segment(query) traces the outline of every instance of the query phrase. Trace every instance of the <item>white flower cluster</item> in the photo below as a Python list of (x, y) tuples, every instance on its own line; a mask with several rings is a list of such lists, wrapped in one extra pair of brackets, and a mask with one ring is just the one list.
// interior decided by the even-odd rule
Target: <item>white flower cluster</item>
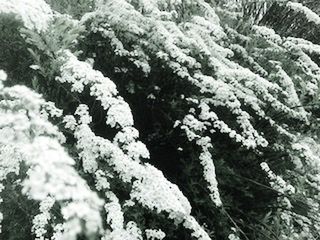
[(236, 228), (232, 227), (231, 230), (233, 232), (228, 235), (228, 240), (240, 240), (239, 235), (238, 237), (238, 232)]
[(206, 129), (205, 123), (198, 121), (193, 115), (189, 114), (183, 120), (181, 128), (185, 131), (189, 141), (195, 141), (197, 145), (201, 148), (201, 152), (199, 158), (200, 162), (203, 167), (204, 178), (208, 183), (208, 188), (210, 192), (210, 197), (217, 207), (222, 205), (218, 188), (218, 184), (215, 173), (215, 168), (210, 151), (212, 148), (211, 139), (208, 137), (203, 137), (202, 131)]
[(288, 240), (297, 240), (304, 239), (317, 240), (317, 233), (319, 232), (320, 226), (318, 221), (319, 217), (319, 203), (312, 198), (308, 198), (306, 202), (310, 208), (307, 215), (297, 213), (293, 211), (287, 210), (283, 210), (279, 213), (280, 219), (275, 220), (280, 222), (280, 229), (281, 239)]
[(98, 232), (102, 225), (99, 210), (103, 203), (98, 197), (96, 193), (92, 192), (84, 180), (78, 174), (73, 166), (74, 162), (63, 149), (57, 140), (61, 135), (56, 127), (55, 127), (44, 118), (40, 114), (42, 107), (47, 104), (41, 97), (25, 87), (21, 86), (15, 86), (10, 88), (4, 88), (0, 90), (0, 126), (1, 135), (0, 142), (0, 172), (1, 180), (5, 179), (9, 173), (18, 173), (20, 169), (19, 165), (23, 161), (28, 168), (27, 177), (21, 182), (22, 186), (22, 190), (29, 198), (40, 202), (40, 209), (41, 213), (34, 218), (34, 225), (33, 229), (37, 238), (42, 239), (45, 234), (45, 227), (50, 219), (49, 210), (54, 201), (60, 205), (61, 209), (61, 213), (65, 221), (63, 225), (64, 229), (60, 239), (76, 239), (78, 234), (81, 233), (83, 224), (88, 232), (94, 233)]
[(232, 233), (233, 234), (229, 234), (228, 239), (229, 240), (240, 240), (240, 238), (236, 235)]
[[(300, 152), (298, 156), (303, 158), (304, 160), (303, 162), (308, 165), (312, 166), (316, 168), (320, 167), (320, 160), (319, 156), (320, 150), (318, 143), (313, 139), (310, 137), (302, 137), (296, 142), (292, 144), (292, 149)], [(299, 164), (297, 167), (301, 165)]]
[(57, 108), (53, 102), (45, 102), (42, 106), (43, 109), (41, 109), (41, 114), (43, 118), (47, 119), (50, 117), (48, 116), (55, 118), (59, 118), (63, 115), (63, 111), (62, 110)]
[(215, 167), (213, 162), (211, 152), (210, 154), (209, 149), (213, 147), (212, 146), (210, 142), (210, 138), (206, 137), (208, 138), (203, 138), (197, 141), (198, 145), (202, 146), (202, 152), (201, 152), (199, 157), (201, 164), (203, 167), (204, 177), (205, 179), (208, 183), (208, 188), (210, 192), (210, 196), (212, 200), (215, 204), (218, 207), (222, 205), (222, 201), (221, 201), (219, 192), (218, 187), (218, 183), (216, 177), (215, 171)]
[[(219, 20), (215, 13), (214, 9), (200, 0), (186, 3), (192, 10), (191, 18), (178, 18), (179, 25), (174, 18), (163, 18), (157, 14), (150, 14), (156, 12), (177, 9), (181, 2), (175, 2), (172, 6), (166, 1), (154, 1), (146, 3), (146, 1), (136, 1), (134, 5), (129, 1), (123, 0), (119, 1), (109, 1), (98, 8), (95, 13), (90, 13), (83, 18), (83, 22), (90, 25), (90, 30), (96, 33), (100, 32), (103, 37), (115, 44), (115, 54), (131, 51), (127, 48), (129, 40), (133, 50), (140, 53), (135, 55), (134, 59), (148, 63), (147, 55), (156, 56), (177, 75), (198, 88), (200, 94), (210, 95), (210, 100), (205, 100), (213, 116), (216, 107), (226, 107), (235, 118), (242, 132), (237, 132), (229, 127), (223, 117), (218, 116), (210, 118), (212, 129), (225, 133), (248, 148), (255, 148), (259, 146), (267, 147), (267, 142), (253, 126), (250, 114), (244, 109), (248, 106), (277, 129), (282, 127), (277, 125), (275, 120), (268, 116), (264, 110), (268, 104), (273, 110), (286, 116), (304, 121), (306, 120), (306, 113), (297, 109), (291, 109), (287, 102), (283, 102), (278, 98), (286, 92), (276, 84), (251, 72), (228, 59), (234, 53), (229, 49), (221, 46), (220, 42), (226, 35), (219, 24)], [(269, 28), (254, 26), (256, 34), (266, 39), (275, 46), (282, 43), (282, 38)], [(202, 65), (197, 57), (197, 53), (207, 60), (208, 65), (214, 69), (216, 77), (208, 76), (200, 72)], [(268, 74), (261, 66), (255, 66), (264, 77)]]
[(296, 190), (295, 189), (292, 185), (288, 183), (281, 177), (277, 175), (271, 170), (266, 162), (260, 163), (262, 170), (266, 172), (270, 181), (270, 183), (271, 187), (277, 191), (282, 194), (294, 194)]
[(186, 218), (183, 224), (183, 226), (187, 229), (191, 230), (191, 236), (199, 240), (211, 240), (211, 239), (207, 233), (205, 231), (197, 222), (194, 217), (190, 216)]
[[(269, 143), (254, 123), (258, 115), (258, 119), (264, 120), (280, 134), (292, 138), (292, 135), (285, 126), (279, 123), (277, 116), (283, 116), (287, 119), (307, 122), (308, 114), (301, 106), (300, 100), (295, 88), (296, 77), (291, 76), (282, 69), (280, 64), (274, 64), (272, 74), (267, 71), (258, 63), (256, 56), (251, 56), (242, 46), (233, 44), (229, 49), (227, 44), (222, 44), (226, 34), (219, 23), (219, 19), (211, 6), (200, 0), (184, 2), (184, 9), (189, 9), (187, 13), (178, 10), (182, 3), (178, 1), (166, 1), (158, 0), (146, 1), (142, 0), (134, 1), (118, 0), (120, 1), (101, 1), (99, 8), (94, 12), (84, 16), (82, 20), (93, 33), (101, 35), (112, 47), (116, 56), (124, 57), (142, 69), (148, 75), (152, 66), (149, 59), (156, 57), (179, 78), (184, 79), (186, 83), (198, 89), (197, 98), (190, 96), (185, 96), (186, 103), (192, 105), (190, 112), (185, 114), (184, 119), (177, 119), (177, 123), (185, 131), (189, 141), (194, 141), (200, 148), (199, 160), (204, 170), (204, 177), (208, 183), (211, 198), (217, 206), (221, 205), (212, 154), (211, 134), (217, 132), (227, 135), (236, 142), (241, 143), (246, 149), (255, 149), (259, 147), (267, 147)], [(289, 50), (283, 39), (272, 30), (266, 27), (254, 26), (252, 37), (242, 37), (243, 41), (248, 42), (255, 38), (263, 38), (269, 45), (267, 50), (278, 52)], [(141, 144), (120, 144), (122, 150), (132, 159), (139, 159), (143, 151), (147, 158), (147, 152)], [(252, 71), (230, 60), (234, 56), (234, 52), (243, 56), (252, 67)], [(317, 81), (313, 73), (308, 73), (314, 80), (309, 81), (305, 88), (308, 93), (317, 93)], [(230, 115), (230, 120), (215, 110), (221, 108), (227, 110)], [(210, 69), (212, 75), (203, 74), (202, 69)], [(306, 69), (315, 68), (310, 60)], [(307, 59), (307, 54), (301, 56), (301, 70), (303, 59)], [(126, 139), (121, 131), (118, 136)], [(132, 135), (137, 135), (129, 129)], [(138, 153), (133, 152), (138, 148)], [(188, 18), (182, 15), (187, 14)], [(233, 125), (229, 124), (231, 120)]]
[[(318, 142), (313, 139), (309, 137), (303, 137), (298, 139), (295, 143), (292, 144), (292, 150), (293, 150), (292, 154), (293, 162), (297, 170), (303, 174), (308, 179), (307, 182), (310, 186), (318, 191), (320, 190), (320, 160), (319, 156), (320, 152), (320, 147)], [(320, 196), (316, 197), (320, 198)]]
[[(132, 127), (133, 121), (131, 111), (128, 105), (122, 98), (117, 95), (117, 91), (113, 82), (109, 79), (103, 76), (99, 71), (93, 70), (91, 65), (87, 63), (79, 61), (73, 54), (68, 51), (62, 51), (59, 59), (62, 64), (61, 69), (61, 76), (56, 79), (62, 83), (67, 83), (71, 85), (71, 91), (81, 93), (87, 85), (90, 89), (90, 94), (100, 101), (102, 106), (107, 114), (106, 119), (106, 123), (112, 127), (120, 128), (120, 130), (113, 139), (113, 143), (106, 139), (96, 136), (89, 127), (92, 119), (88, 112), (88, 106), (80, 104), (75, 113), (79, 120), (72, 116), (65, 116), (64, 121), (69, 129), (74, 131), (74, 135), (77, 140), (77, 148), (80, 150), (79, 155), (82, 160), (84, 170), (95, 177), (97, 190), (106, 191), (110, 186), (108, 179), (118, 177), (124, 182), (131, 183), (132, 187), (130, 195), (132, 201), (137, 202), (149, 209), (159, 212), (165, 212), (169, 214), (169, 218), (174, 220), (177, 223), (186, 222), (190, 217), (191, 207), (188, 201), (175, 185), (166, 180), (161, 171), (148, 164), (140, 164), (140, 158), (149, 158), (149, 153), (144, 144), (137, 140), (139, 134), (137, 130)], [(121, 206), (115, 202), (116, 196), (107, 190), (107, 196), (112, 196), (113, 201), (113, 205), (106, 205), (107, 214), (111, 217), (109, 223), (113, 231), (105, 233), (105, 237), (112, 235), (113, 237), (134, 236), (138, 236), (137, 231), (132, 231), (132, 226), (124, 228), (121, 219)], [(102, 169), (99, 165), (99, 161), (105, 161), (111, 167), (112, 171)], [(196, 232), (202, 229), (194, 219), (192, 225), (188, 227)], [(110, 206), (118, 206), (117, 214), (111, 214)], [(120, 221), (118, 227), (113, 229), (112, 225), (114, 221)], [(204, 230), (202, 230), (201, 236), (205, 236), (209, 239)], [(112, 174), (114, 171), (116, 175)]]
[(125, 224), (121, 206), (117, 197), (112, 192), (108, 192), (106, 195), (109, 199), (109, 203), (105, 204), (105, 208), (107, 215), (107, 222), (109, 225), (111, 229), (106, 231), (102, 239), (103, 240), (113, 239), (118, 240), (126, 239), (131, 240), (142, 240), (142, 232), (137, 226), (135, 222), (131, 221), (126, 224), (126, 227), (124, 227)]
[(305, 15), (309, 22), (312, 22), (316, 24), (320, 24), (320, 18), (317, 14), (307, 7), (303, 5), (302, 4), (297, 2), (293, 2), (289, 1), (286, 6), (295, 11), (303, 13)]
[(274, 30), (265, 26), (261, 26), (255, 25), (252, 28), (252, 29), (255, 33), (256, 34), (261, 37), (265, 39), (270, 43), (274, 43), (274, 44), (278, 45), (282, 43), (282, 39), (280, 35), (276, 34)]
[(133, 125), (133, 119), (129, 105), (124, 101), (121, 97), (117, 96), (117, 90), (115, 84), (109, 79), (103, 76), (101, 72), (92, 69), (92, 66), (88, 63), (80, 61), (69, 51), (66, 50), (60, 53), (61, 56), (59, 60), (60, 60), (62, 64), (61, 69), (61, 76), (56, 78), (56, 79), (62, 83), (67, 83), (71, 84), (71, 91), (80, 93), (84, 91), (84, 87), (88, 86), (90, 90), (90, 95), (95, 97), (99, 102), (100, 100), (102, 106), (107, 112), (108, 116), (106, 120), (107, 124), (113, 127), (120, 127), (122, 128)]
[[(126, 154), (118, 145), (117, 142), (132, 141), (136, 138), (138, 133), (133, 128), (127, 129), (127, 132), (121, 132), (115, 139), (115, 143), (103, 138), (96, 136), (88, 126), (89, 122), (83, 121), (82, 118), (88, 119), (88, 113), (85, 106), (79, 105), (80, 110), (75, 111), (81, 116), (78, 124), (75, 128), (75, 136), (77, 140), (77, 146), (80, 151), (80, 155), (87, 167), (87, 171), (97, 176), (97, 172), (101, 177), (101, 172), (104, 171), (99, 165), (99, 160), (107, 163), (110, 168), (102, 177), (96, 178), (96, 182), (103, 180), (103, 182), (97, 182), (96, 186), (107, 186), (98, 188), (101, 190), (109, 188), (107, 178), (118, 178), (123, 182), (132, 184), (130, 195), (132, 204), (136, 202), (149, 209), (154, 211), (167, 213), (169, 218), (173, 220), (177, 224), (183, 222), (184, 226), (190, 219), (191, 206), (188, 201), (179, 190), (177, 186), (169, 182), (163, 175), (161, 171), (148, 164), (142, 164), (129, 153)], [(122, 222), (121, 207), (117, 202), (114, 194), (107, 193), (107, 195), (114, 199), (112, 205), (107, 205), (107, 212), (113, 211), (117, 208), (117, 214), (110, 215), (110, 224), (119, 223), (118, 226), (123, 226)], [(186, 225), (195, 232), (201, 231), (200, 236), (205, 236), (210, 239), (194, 218), (192, 225)], [(127, 133), (134, 133), (131, 136)]]
[[(106, 119), (106, 123), (112, 127), (120, 128), (114, 139), (115, 146), (120, 146), (129, 158), (139, 162), (141, 158), (149, 158), (149, 153), (144, 144), (137, 140), (139, 134), (137, 130), (132, 127), (133, 123), (133, 118), (129, 106), (122, 98), (117, 95), (117, 90), (115, 84), (109, 79), (105, 77), (98, 71), (93, 70), (91, 65), (87, 63), (79, 61), (71, 52), (66, 51), (61, 53), (60, 61), (62, 62), (61, 73), (61, 77), (57, 78), (58, 81), (71, 84), (71, 90), (81, 93), (87, 85), (90, 89), (90, 94), (96, 98), (107, 113)], [(79, 154), (82, 160), (84, 170), (89, 173), (96, 174), (99, 169), (97, 158), (102, 155), (100, 143), (102, 139), (94, 136), (87, 124), (91, 123), (91, 118), (87, 111), (88, 107), (84, 105), (79, 105), (75, 114), (80, 116), (80, 125), (76, 129), (76, 121), (74, 117), (70, 116), (65, 116), (66, 127), (75, 130), (75, 135), (78, 140), (77, 147), (83, 150)], [(96, 184), (99, 188), (108, 183), (101, 183), (106, 178), (99, 178)]]
[(53, 18), (54, 14), (49, 5), (43, 0), (1, 0), (0, 9), (0, 13), (5, 13), (16, 14), (16, 16), (22, 20), (25, 26), (30, 29), (34, 29), (38, 31), (43, 31), (47, 29), (49, 23)]
[[(101, 72), (92, 69), (91, 65), (85, 62), (79, 61), (70, 51), (65, 51), (61, 53), (60, 60), (62, 64), (61, 69), (61, 76), (56, 78), (59, 82), (71, 84), (71, 91), (81, 93), (86, 85), (90, 90), (90, 95), (96, 98), (107, 113), (106, 120), (106, 124), (112, 127), (119, 128), (120, 130), (114, 138), (114, 142), (120, 146), (129, 156), (139, 162), (141, 158), (149, 158), (149, 153), (144, 144), (137, 140), (139, 135), (137, 130), (133, 128), (133, 117), (129, 106), (118, 94), (115, 84), (108, 78), (103, 76)], [(87, 110), (87, 106), (80, 105), (75, 114), (81, 116), (81, 122), (85, 124), (91, 123), (91, 118), (88, 114), (84, 114)], [(87, 156), (82, 158), (86, 159), (83, 164), (87, 164), (84, 170), (89, 171), (95, 171), (95, 167), (89, 164), (90, 160), (89, 159), (94, 153), (95, 149), (91, 149)], [(69, 116), (65, 120), (69, 128), (74, 129), (75, 125), (75, 119)], [(94, 167), (91, 170), (89, 166)], [(83, 141), (87, 141), (85, 138)], [(81, 145), (85, 145), (83, 142)]]
[[(300, 91), (303, 91), (302, 95), (312, 96), (316, 99), (319, 94), (319, 86), (320, 80), (319, 76), (320, 70), (319, 66), (313, 61), (309, 55), (314, 54), (320, 54), (320, 48), (319, 46), (308, 41), (303, 39), (289, 37), (283, 39), (278, 35), (273, 30), (266, 27), (258, 26), (253, 27), (255, 34), (266, 40), (270, 45), (267, 49), (268, 51), (282, 53), (286, 54), (290, 53), (294, 55), (296, 59), (294, 62), (298, 69), (291, 77), (295, 83), (294, 87), (299, 87)], [(278, 71), (279, 67), (281, 67), (281, 63), (279, 62), (273, 66), (279, 74), (278, 78), (283, 78), (285, 71)], [(284, 91), (282, 91), (282, 94), (289, 95)], [(276, 39), (276, 41), (270, 41), (270, 39)], [(306, 112), (300, 112), (303, 114), (306, 116)], [(274, 63), (277, 61), (269, 61)], [(269, 76), (272, 80), (272, 76)], [(298, 110), (302, 110), (301, 108)]]
[[(231, 43), (230, 48), (235, 54), (236, 55), (240, 56), (243, 61), (247, 64), (248, 64), (250, 69), (255, 73), (263, 77), (265, 77), (269, 74), (268, 73), (253, 57), (249, 55), (248, 51), (242, 46), (238, 44), (232, 44)], [(227, 29), (229, 37), (231, 35), (232, 39), (234, 36), (232, 35), (234, 35), (233, 31), (229, 29)], [(235, 36), (240, 37), (244, 37), (240, 35), (242, 34), (238, 34)], [(250, 41), (250, 39), (245, 39), (242, 41)]]
[[(149, 153), (145, 145), (138, 140), (140, 134), (133, 126), (133, 117), (129, 106), (118, 93), (115, 84), (100, 72), (93, 69), (90, 63), (80, 61), (68, 50), (58, 52), (61, 74), (56, 81), (70, 86), (72, 93), (81, 94), (86, 89), (90, 90), (90, 95), (99, 101), (106, 114), (106, 124), (119, 130), (112, 140), (96, 136), (89, 126), (92, 120), (86, 105), (79, 105), (74, 115), (64, 116), (65, 127), (74, 132), (84, 171), (94, 177), (96, 190), (102, 192), (109, 201), (104, 205), (109, 229), (103, 231), (99, 211), (103, 203), (78, 174), (73, 166), (74, 162), (59, 144), (65, 140), (61, 133), (47, 121), (48, 117), (62, 117), (62, 112), (51, 103), (45, 102), (37, 95), (20, 86), (2, 89), (2, 83), (6, 78), (6, 74), (0, 71), (0, 149), (0, 181), (4, 180), (10, 172), (18, 174), (22, 160), (29, 167), (27, 178), (22, 181), (23, 192), (32, 199), (40, 201), (40, 214), (34, 217), (33, 230), (38, 240), (45, 239), (46, 229), (51, 219), (51, 209), (54, 204), (59, 204), (65, 223), (54, 225), (54, 240), (73, 240), (84, 230), (89, 234), (99, 232), (103, 235), (102, 239), (142, 240), (142, 233), (135, 222), (125, 222), (119, 198), (111, 190), (111, 179), (115, 178), (131, 186), (129, 199), (126, 206), (140, 205), (158, 213), (164, 213), (177, 224), (182, 223), (184, 227), (190, 230), (193, 237), (202, 240), (210, 240), (209, 236), (191, 214), (190, 203), (175, 185), (169, 182), (159, 170), (149, 164), (140, 163), (141, 158), (149, 158)], [(199, 156), (212, 201), (219, 207), (221, 203), (212, 155), (212, 140), (209, 136), (217, 131), (228, 136), (248, 149), (268, 146), (268, 142), (253, 123), (256, 116), (269, 122), (279, 133), (289, 135), (287, 130), (268, 114), (269, 105), (272, 111), (294, 120), (307, 121), (307, 114), (302, 108), (292, 109), (301, 104), (293, 81), (301, 78), (291, 76), (282, 69), (281, 64), (273, 63), (274, 74), (270, 74), (241, 46), (224, 42), (226, 35), (213, 8), (204, 0), (171, 1), (163, 0), (109, 0), (100, 2), (99, 8), (82, 19), (82, 23), (89, 23), (90, 30), (106, 38), (118, 56), (125, 57), (147, 75), (151, 73), (151, 59), (157, 57), (161, 64), (198, 91), (197, 96), (186, 96), (185, 103), (193, 106), (181, 121), (181, 127), (186, 133), (188, 140), (195, 142), (201, 149)], [(265, 27), (253, 26), (253, 36), (265, 39), (269, 45), (267, 50), (278, 52), (289, 50), (298, 56), (297, 65), (308, 79), (305, 90), (309, 96), (317, 96), (320, 69), (307, 54), (320, 52), (316, 46), (290, 38), (284, 40), (272, 30)], [(15, 13), (22, 19), (26, 27), (40, 31), (45, 30), (53, 15), (48, 5), (42, 0), (1, 0), (0, 13)], [(280, 177), (274, 174), (265, 162), (260, 165), (268, 175), (272, 187), (281, 193), (293, 194), (296, 190)], [(302, 152), (300, 157), (307, 159), (311, 166), (318, 166), (319, 160), (307, 144), (296, 144), (292, 146), (293, 150)], [(288, 6), (295, 10), (304, 12), (311, 22), (320, 23), (319, 17), (300, 4), (289, 2)], [(253, 70), (248, 70), (231, 60), (235, 52), (247, 59)], [(147, 229), (146, 234), (148, 239), (163, 239), (166, 235), (160, 230)], [(231, 127), (230, 120), (217, 111), (220, 107), (226, 110), (235, 126)], [(320, 182), (318, 173), (310, 176), (314, 183)], [(230, 234), (229, 239), (237, 239), (236, 234)], [(0, 183), (0, 193), (5, 186)]]
[(319, 55), (320, 53), (320, 45), (315, 44), (307, 40), (300, 38), (288, 37), (284, 40), (290, 42), (291, 42), (297, 46), (295, 47), (297, 47), (303, 51), (309, 54), (314, 54)]
[(50, 211), (53, 206), (55, 202), (54, 198), (48, 197), (47, 198), (40, 202), (40, 211), (41, 213), (35, 216), (33, 220), (33, 228), (32, 230), (36, 236), (35, 240), (46, 240), (45, 235), (47, 232), (46, 228), (51, 218)]
[[(259, 145), (266, 146), (268, 142), (252, 127), (249, 114), (241, 109), (243, 100), (255, 110), (259, 110), (261, 116), (265, 115), (260, 106), (262, 102), (254, 93), (255, 90), (265, 101), (273, 102), (273, 107), (278, 100), (268, 92), (268, 89), (280, 89), (260, 77), (259, 81), (264, 83), (265, 87), (258, 83), (258, 76), (244, 71), (235, 72), (238, 65), (231, 68), (222, 68), (227, 61), (231, 65), (225, 57), (232, 55), (231, 51), (220, 46), (215, 42), (225, 36), (219, 25), (219, 21), (211, 7), (206, 8), (214, 18), (207, 18), (208, 15), (201, 14), (203, 8), (192, 7), (194, 17), (178, 26), (175, 22), (162, 21), (158, 14), (149, 14), (155, 12), (154, 7), (158, 8), (162, 1), (154, 1), (147, 6), (145, 1), (138, 1), (134, 7), (125, 1), (109, 1), (101, 11), (101, 9), (85, 17), (83, 21), (89, 21), (93, 32), (100, 32), (103, 37), (111, 40), (111, 43), (115, 43), (115, 53), (126, 52), (126, 38), (120, 38), (116, 31), (121, 31), (129, 39), (135, 39), (135, 49), (147, 49), (136, 56), (145, 56), (145, 51), (152, 51), (156, 50), (155, 55), (162, 60), (180, 77), (185, 79), (199, 88), (200, 93), (212, 95), (201, 103), (202, 114), (200, 120), (194, 116), (186, 115), (182, 127), (187, 133), (189, 140), (193, 140), (197, 135), (185, 122), (192, 116), (195, 122), (200, 123), (202, 130), (212, 131), (217, 130), (223, 133), (227, 133), (232, 138), (249, 148), (254, 148)], [(221, 204), (219, 197), (214, 171), (214, 166), (207, 145), (200, 156), (201, 163), (204, 167), (205, 178), (209, 183), (213, 199), (217, 205)], [(209, 58), (209, 63), (219, 71), (219, 78), (232, 83), (227, 84), (220, 80), (216, 80), (211, 77), (199, 73), (191, 75), (191, 70), (198, 69), (202, 66), (190, 53), (188, 49), (192, 49), (198, 53)], [(227, 107), (235, 116), (244, 133), (239, 134), (218, 117), (212, 109), (219, 106)], [(291, 113), (288, 107), (283, 104), (279, 103), (279, 110), (285, 110)], [(243, 84), (248, 74), (250, 82)], [(127, 14), (125, 20), (121, 17), (124, 13), (123, 8)], [(148, 35), (149, 28), (153, 29), (152, 34)], [(153, 43), (146, 46), (143, 42)], [(232, 69), (235, 74), (230, 76)], [(200, 6), (203, 1), (197, 1)], [(109, 20), (104, 23), (104, 18)], [(150, 17), (155, 21), (149, 21)], [(148, 36), (145, 40), (143, 35)], [(146, 60), (144, 57), (139, 60)], [(94, 21), (90, 22), (93, 17)]]
[(161, 239), (165, 238), (166, 234), (160, 229), (156, 230), (158, 229), (146, 229), (145, 231), (147, 239), (150, 240), (163, 240)]
[[(269, 77), (277, 80), (279, 85), (283, 89), (285, 93), (285, 97), (289, 106), (294, 107), (301, 106), (301, 103), (295, 88), (294, 82), (293, 81), (288, 74), (284, 71), (282, 67), (276, 64), (275, 68), (276, 72), (272, 76), (270, 73)], [(301, 108), (302, 111), (305, 111), (303, 110), (305, 109)]]

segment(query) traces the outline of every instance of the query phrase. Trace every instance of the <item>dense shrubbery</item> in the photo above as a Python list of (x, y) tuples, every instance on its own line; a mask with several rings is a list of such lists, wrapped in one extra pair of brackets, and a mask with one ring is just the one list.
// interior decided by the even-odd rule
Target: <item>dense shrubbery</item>
[[(52, 239), (56, 240), (89, 239), (198, 239), (202, 240), (217, 239), (279, 239), (283, 240), (318, 239), (320, 230), (319, 193), (320, 181), (319, 110), (320, 46), (308, 35), (302, 35), (297, 29), (301, 26), (316, 32), (320, 24), (319, 17), (309, 9), (298, 3), (278, 1), (128, 0), (61, 0), (57, 1), (25, 0), (2, 0), (0, 7), (0, 69), (5, 70), (0, 72), (0, 200), (2, 235), (3, 239)], [(284, 27), (290, 21), (295, 21), (290, 30)], [(278, 7), (288, 14), (280, 16)], [(281, 19), (282, 27), (276, 19)]]

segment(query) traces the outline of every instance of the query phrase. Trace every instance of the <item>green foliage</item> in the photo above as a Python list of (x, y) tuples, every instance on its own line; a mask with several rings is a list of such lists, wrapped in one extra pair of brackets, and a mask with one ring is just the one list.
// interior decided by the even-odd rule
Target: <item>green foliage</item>
[(56, 83), (55, 78), (58, 74), (61, 63), (57, 60), (58, 52), (67, 49), (73, 49), (76, 54), (80, 54), (81, 51), (76, 50), (75, 47), (77, 44), (80, 33), (84, 31), (84, 27), (67, 16), (63, 16), (55, 19), (45, 33), (38, 33), (32, 30), (26, 29), (25, 28), (21, 29), (21, 34), (27, 44), (27, 48), (29, 53), (32, 58), (32, 66), (30, 63), (30, 68), (32, 68), (34, 73), (32, 81), (32, 88), (42, 93), (53, 101), (55, 101), (61, 108), (65, 109), (70, 108), (74, 101), (78, 101), (71, 92), (66, 90), (64, 86)]

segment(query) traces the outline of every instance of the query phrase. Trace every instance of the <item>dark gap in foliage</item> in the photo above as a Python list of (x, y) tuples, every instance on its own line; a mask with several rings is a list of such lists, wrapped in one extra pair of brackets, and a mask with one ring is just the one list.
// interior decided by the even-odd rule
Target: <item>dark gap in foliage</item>
[(10, 85), (14, 85), (23, 82), (30, 81), (32, 75), (29, 67), (32, 63), (32, 59), (27, 49), (27, 45), (24, 40), (20, 34), (20, 30), (23, 26), (23, 23), (13, 14), (6, 14), (2, 13), (0, 16), (0, 45), (1, 49), (0, 54), (0, 69), (4, 70), (8, 75), (8, 80), (6, 84)]

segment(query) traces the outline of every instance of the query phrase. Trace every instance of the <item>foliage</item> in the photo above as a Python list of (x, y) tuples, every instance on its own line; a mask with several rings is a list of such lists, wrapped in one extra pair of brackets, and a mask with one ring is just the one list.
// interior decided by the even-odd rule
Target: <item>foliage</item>
[[(0, 173), (2, 236), (6, 239), (91, 239), (204, 239), (279, 239), (283, 240), (318, 239), (320, 230), (320, 183), (319, 106), (319, 66), (320, 46), (307, 36), (296, 31), (301, 24), (316, 31), (319, 25), (317, 14), (298, 2), (250, 1), (152, 0), (50, 1), (6, 0), (0, 8), (1, 39), (0, 68), (7, 72), (0, 71)], [(271, 15), (294, 23), (289, 30), (284, 31), (278, 20), (272, 21)], [(26, 226), (17, 232), (13, 230), (21, 221)], [(277, 8), (286, 9), (286, 14), (278, 15)], [(21, 11), (21, 5), (29, 10)], [(306, 17), (297, 19), (301, 14)]]

